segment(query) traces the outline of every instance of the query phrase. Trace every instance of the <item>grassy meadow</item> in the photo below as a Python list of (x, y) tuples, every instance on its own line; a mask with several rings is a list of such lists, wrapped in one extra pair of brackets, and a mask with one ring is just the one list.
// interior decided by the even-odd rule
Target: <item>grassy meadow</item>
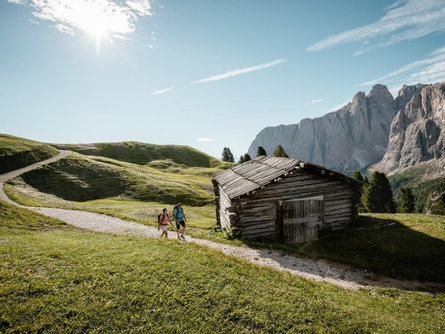
[(371, 291), (347, 291), (328, 284), (320, 284), (269, 269), (255, 266), (204, 247), (170, 240), (108, 235), (77, 230), (53, 219), (0, 202), (0, 253), (0, 332), (71, 333), (127, 332), (190, 333), (426, 333), (442, 333), (444, 327), (445, 295), (441, 293), (411, 292), (388, 289), (378, 289)]
[[(445, 283), (445, 266), (442, 260), (445, 256), (445, 217), (414, 214), (401, 214), (391, 215), (373, 214), (363, 215), (352, 230), (325, 236), (316, 241), (297, 245), (284, 245), (267, 241), (247, 241), (227, 238), (223, 233), (215, 231), (216, 223), (213, 189), (211, 182), (212, 175), (227, 166), (211, 167), (192, 167), (169, 160), (137, 160), (134, 156), (147, 156), (147, 151), (137, 154), (133, 151), (125, 157), (120, 150), (119, 160), (102, 156), (84, 155), (75, 152), (70, 156), (17, 177), (5, 184), (4, 189), (13, 200), (25, 205), (58, 207), (102, 213), (148, 225), (157, 226), (156, 216), (165, 207), (171, 212), (174, 204), (182, 200), (188, 220), (188, 233), (192, 236), (219, 242), (244, 246), (280, 249), (288, 253), (301, 255), (316, 259), (324, 259), (350, 265), (372, 271), (376, 274), (395, 278)], [(113, 150), (120, 146), (116, 144), (110, 144), (103, 149)], [(203, 155), (194, 165), (205, 164), (200, 161), (209, 156)], [(101, 153), (97, 148), (88, 153)], [(144, 164), (133, 163), (121, 160), (130, 160)]]
[[(78, 230), (56, 220), (0, 202), (0, 332), (73, 333), (125, 332), (200, 333), (405, 333), (442, 333), (444, 326), (445, 296), (443, 291), (402, 291), (394, 289), (374, 289), (370, 291), (347, 291), (328, 284), (320, 284), (251, 264), (193, 244), (135, 237), (109, 235)], [(57, 146), (78, 151), (70, 156), (17, 177), (3, 186), (10, 198), (24, 205), (58, 207), (103, 213), (155, 227), (157, 214), (166, 206), (171, 213), (173, 204), (183, 201), (188, 219), (189, 232), (192, 236), (234, 245), (281, 249), (283, 253), (339, 262), (366, 269), (378, 274), (396, 278), (445, 283), (443, 259), (445, 255), (445, 217), (410, 214), (383, 215), (377, 214), (362, 215), (353, 229), (301, 245), (284, 245), (268, 241), (246, 241), (232, 238), (214, 230), (216, 222), (213, 190), (211, 180), (213, 174), (229, 166), (192, 149), (180, 146), (164, 147), (131, 142), (123, 143)]]
[(58, 154), (58, 150), (50, 145), (26, 139), (4, 134), (0, 134), (0, 174), (8, 172), (52, 157)]

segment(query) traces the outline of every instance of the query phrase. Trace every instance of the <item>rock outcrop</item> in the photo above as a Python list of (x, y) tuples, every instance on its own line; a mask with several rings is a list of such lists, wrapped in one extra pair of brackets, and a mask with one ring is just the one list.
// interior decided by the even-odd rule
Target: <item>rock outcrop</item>
[(386, 172), (393, 173), (407, 168), (422, 162), (432, 160), (437, 160), (445, 156), (445, 83), (439, 83), (439, 84), (424, 86), (420, 93), (415, 93), (407, 104), (405, 108), (399, 111), (393, 120), (391, 126), (387, 151), (383, 158), (373, 169), (381, 170)]
[(355, 95), (352, 101), (337, 111), (328, 114), (319, 118), (301, 120), (299, 124), (268, 127), (260, 132), (250, 146), (248, 153), (254, 158), (258, 146), (263, 146), (268, 154), (272, 154), (277, 145), (281, 144), (290, 157), (321, 165), (347, 174), (352, 174), (354, 170), (360, 170), (380, 160), (386, 152), (391, 122), (399, 110), (405, 108), (405, 104), (416, 94), (420, 92), (424, 85), (405, 86), (400, 90), (399, 95), (395, 100), (385, 85), (375, 85), (369, 93), (360, 92)]

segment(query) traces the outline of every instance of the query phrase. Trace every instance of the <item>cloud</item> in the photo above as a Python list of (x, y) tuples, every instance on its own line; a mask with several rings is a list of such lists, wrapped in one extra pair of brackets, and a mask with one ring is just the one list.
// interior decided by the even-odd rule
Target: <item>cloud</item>
[(267, 68), (286, 62), (286, 60), (284, 59), (277, 59), (271, 62), (259, 65), (249, 67), (241, 69), (238, 69), (226, 72), (222, 74), (219, 74), (195, 81), (192, 82), (195, 83), (201, 83), (215, 81), (225, 79), (230, 77), (255, 71)]
[(326, 111), (331, 112), (337, 111), (341, 109), (347, 105), (347, 104), (351, 102), (349, 101), (345, 101), (347, 102), (344, 102), (340, 104), (334, 106), (326, 110)]
[(67, 34), (74, 35), (74, 29), (68, 26), (66, 26), (62, 24), (58, 24), (52, 27), (56, 28), (59, 31)]
[(323, 102), (323, 99), (312, 99), (312, 103), (319, 103)]
[(7, 0), (9, 4), (10, 3), (19, 5), (23, 5), (25, 4), (25, 0)]
[(99, 37), (107, 37), (111, 39), (118, 38), (125, 39), (125, 35), (131, 34), (135, 31), (137, 22), (140, 17), (151, 15), (150, 8), (151, 8), (149, 0), (128, 0), (124, 3), (123, 1), (101, 0), (26, 0), (21, 1), (17, 0), (7, 0), (10, 2), (18, 4), (26, 4), (32, 11), (32, 15), (41, 20), (46, 21), (50, 21), (55, 23), (49, 27), (54, 27), (64, 33), (74, 34), (79, 31)]
[(140, 16), (149, 16), (153, 14), (150, 12), (151, 6), (149, 1), (147, 0), (133, 0), (131, 1), (127, 0), (126, 2), (127, 6), (131, 8), (137, 12)]
[(155, 91), (149, 94), (151, 96), (163, 94), (169, 91), (174, 89), (176, 87), (174, 86), (168, 88)]
[(216, 140), (215, 138), (208, 138), (202, 137), (204, 138), (196, 138), (196, 141), (203, 142), (212, 142)]
[(431, 83), (445, 81), (445, 47), (442, 47), (435, 50), (422, 59), (412, 62), (378, 78), (359, 84), (358, 87), (370, 86), (379, 83), (385, 84), (391, 87), (390, 90), (392, 93), (396, 92), (403, 84), (410, 85), (418, 83)]
[(445, 1), (441, 0), (406, 0), (402, 1), (398, 1), (389, 7), (385, 8), (386, 14), (377, 21), (373, 23), (340, 33), (322, 40), (308, 47), (306, 51), (316, 51), (342, 44), (354, 42), (362, 43), (361, 49), (356, 51), (354, 55), (358, 55), (377, 47), (385, 47), (401, 41), (414, 39), (422, 37), (432, 33), (445, 31)]

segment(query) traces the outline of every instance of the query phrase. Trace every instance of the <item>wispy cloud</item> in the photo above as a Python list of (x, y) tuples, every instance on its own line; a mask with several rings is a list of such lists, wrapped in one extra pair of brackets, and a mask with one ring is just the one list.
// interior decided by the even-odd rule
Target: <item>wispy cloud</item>
[(152, 15), (151, 10), (151, 6), (149, 0), (127, 0), (126, 2), (127, 6), (128, 6), (134, 10), (141, 16), (147, 16)]
[(308, 47), (306, 51), (315, 51), (324, 49), (341, 44), (353, 42), (361, 42), (361, 48), (354, 53), (357, 55), (366, 52), (374, 48), (388, 46), (401, 41), (415, 39), (436, 32), (445, 32), (445, 1), (441, 0), (403, 0), (395, 2), (392, 6), (385, 8), (386, 14), (377, 21), (373, 23), (340, 33), (322, 40)]
[(174, 86), (170, 87), (165, 89), (157, 90), (149, 94), (151, 96), (163, 94), (169, 91), (174, 89), (176, 87)]
[(70, 35), (74, 35), (74, 29), (68, 26), (66, 26), (62, 24), (58, 24), (52, 27), (56, 28), (59, 31)]
[(8, 2), (14, 4), (23, 5), (25, 4), (25, 0), (7, 0)]
[(359, 87), (371, 86), (377, 83), (381, 83), (390, 86), (390, 90), (393, 94), (404, 84), (409, 85), (417, 83), (431, 83), (445, 81), (445, 47), (442, 47), (435, 50), (422, 59), (412, 62), (385, 75), (375, 79), (359, 84)]
[(54, 24), (50, 26), (55, 28), (64, 33), (74, 34), (80, 31), (100, 37), (117, 38), (123, 39), (127, 35), (135, 31), (136, 23), (140, 17), (151, 15), (150, 8), (150, 0), (129, 0), (125, 1), (97, 0), (7, 0), (12, 3), (25, 5), (32, 9), (32, 15), (40, 20), (53, 22)]
[(284, 59), (277, 59), (273, 61), (268, 63), (267, 63), (240, 69), (233, 70), (220, 74), (215, 75), (202, 79), (195, 81), (192, 82), (195, 83), (201, 83), (215, 81), (224, 79), (242, 74), (243, 74), (263, 69), (275, 66), (282, 63), (286, 62), (286, 60)]
[(203, 142), (211, 142), (215, 141), (215, 138), (210, 138), (203, 137), (199, 138), (196, 138), (196, 141)]
[(323, 99), (312, 99), (312, 103), (319, 103), (323, 102)]
[(346, 101), (344, 102), (327, 109), (326, 111), (331, 112), (337, 111), (347, 105), (350, 101)]

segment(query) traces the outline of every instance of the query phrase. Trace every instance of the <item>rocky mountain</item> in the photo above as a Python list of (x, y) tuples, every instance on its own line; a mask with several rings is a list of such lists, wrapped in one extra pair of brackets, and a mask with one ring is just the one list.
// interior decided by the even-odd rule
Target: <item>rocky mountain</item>
[(442, 162), (442, 170), (445, 172), (443, 164), (445, 155), (445, 83), (439, 83), (439, 84), (424, 86), (420, 93), (415, 93), (404, 109), (400, 110), (394, 118), (391, 124), (387, 151), (383, 158), (373, 169), (381, 170), (388, 173), (393, 174), (410, 167), (428, 161)]
[(418, 84), (413, 86), (403, 86), (395, 100), (385, 85), (375, 85), (367, 95), (363, 92), (357, 93), (349, 104), (336, 111), (314, 119), (303, 119), (298, 124), (269, 127), (262, 130), (251, 144), (248, 152), (252, 157), (256, 156), (257, 146), (263, 146), (268, 154), (272, 154), (277, 145), (281, 144), (290, 157), (299, 159), (321, 165), (350, 175), (356, 170), (360, 170), (380, 160), (386, 152), (391, 123), (395, 115), (417, 94), (421, 92), (425, 85)]

